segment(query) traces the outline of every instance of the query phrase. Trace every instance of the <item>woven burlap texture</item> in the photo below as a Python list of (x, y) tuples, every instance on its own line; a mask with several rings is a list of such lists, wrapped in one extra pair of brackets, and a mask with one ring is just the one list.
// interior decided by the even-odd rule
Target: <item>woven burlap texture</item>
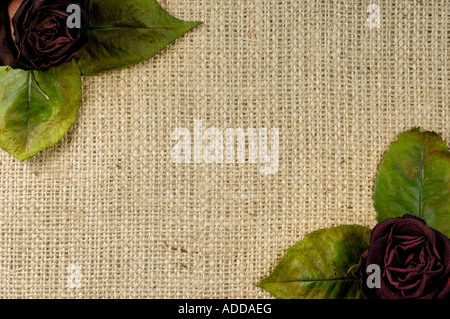
[[(84, 98), (77, 122), (61, 142), (27, 161), (19, 162), (5, 152), (0, 152), (0, 296), (11, 298), (271, 298), (269, 294), (255, 285), (271, 271), (288, 247), (316, 229), (346, 224), (376, 225), (376, 217), (372, 199), (373, 183), (382, 154), (401, 132), (416, 126), (435, 131), (450, 141), (448, 43), (448, 4), (443, 0), (404, 1), (194, 0), (164, 0), (160, 4), (173, 15), (182, 19), (204, 21), (203, 25), (178, 40), (156, 57), (128, 69), (83, 79)], [(194, 120), (202, 120), (203, 128), (279, 128), (279, 169), (275, 175), (260, 174), (260, 164), (174, 164), (171, 155), (174, 144), (170, 134), (177, 128), (187, 128), (193, 133)], [(380, 28), (367, 24), (371, 3), (380, 7)]]

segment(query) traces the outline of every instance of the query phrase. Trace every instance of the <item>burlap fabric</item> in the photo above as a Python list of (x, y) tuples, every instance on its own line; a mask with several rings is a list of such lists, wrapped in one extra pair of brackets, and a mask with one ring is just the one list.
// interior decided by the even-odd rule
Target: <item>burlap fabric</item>
[[(203, 25), (177, 41), (157, 57), (129, 69), (84, 79), (84, 99), (77, 123), (60, 143), (21, 164), (5, 152), (0, 152), (0, 296), (8, 298), (193, 298), (270, 298), (269, 294), (254, 285), (272, 270), (287, 248), (313, 230), (344, 224), (376, 225), (372, 198), (373, 182), (381, 156), (398, 134), (414, 126), (437, 131), (450, 141), (448, 41), (448, 2), (439, 0), (403, 1), (195, 0), (165, 0), (160, 3), (172, 14), (182, 19), (204, 21)], [(182, 126), (192, 131), (194, 119), (203, 120), (203, 128), (279, 128), (279, 169), (277, 174), (261, 175), (259, 164), (174, 164), (171, 157), (173, 130)], [(371, 13), (366, 11), (371, 4), (379, 5), (381, 28), (366, 25)]]

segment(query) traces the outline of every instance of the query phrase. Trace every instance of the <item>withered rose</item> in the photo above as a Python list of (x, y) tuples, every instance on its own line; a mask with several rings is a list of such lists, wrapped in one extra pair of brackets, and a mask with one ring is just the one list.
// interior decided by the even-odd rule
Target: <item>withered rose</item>
[[(390, 219), (380, 223), (373, 229), (369, 248), (361, 257), (356, 273), (361, 279), (363, 295), (369, 299), (406, 299), (410, 298), (425, 299), (442, 299), (450, 297), (450, 240), (443, 234), (431, 228), (421, 219), (411, 215), (404, 215), (403, 217)], [(372, 264), (378, 265), (380, 269), (380, 288), (370, 288), (367, 284), (367, 279), (373, 272), (367, 273), (367, 267)]]
[[(89, 8), (89, 0), (13, 0), (11, 1), (3, 1), (0, 7), (0, 64), (27, 70), (45, 70), (65, 63), (71, 60), (88, 42)], [(78, 17), (81, 23), (75, 26), (67, 20), (73, 21), (70, 17), (75, 11), (68, 9), (72, 5), (76, 5), (80, 8)]]

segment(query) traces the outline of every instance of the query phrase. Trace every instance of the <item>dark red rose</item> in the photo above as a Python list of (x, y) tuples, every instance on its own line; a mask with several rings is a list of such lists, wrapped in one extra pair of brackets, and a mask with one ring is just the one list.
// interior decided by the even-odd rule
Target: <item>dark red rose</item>
[[(75, 54), (84, 48), (88, 41), (89, 9), (89, 0), (13, 0), (3, 2), (0, 6), (0, 64), (27, 70), (45, 70), (65, 63), (71, 60)], [(75, 13), (74, 9), (68, 9), (72, 5), (77, 5), (79, 9), (79, 18), (80, 24), (74, 26), (71, 22), (75, 21), (70, 16)]]
[[(369, 248), (361, 257), (356, 273), (361, 279), (363, 295), (369, 299), (442, 299), (450, 297), (450, 240), (443, 234), (431, 228), (420, 218), (410, 215), (404, 215), (403, 217), (390, 219), (380, 223), (373, 229)], [(367, 283), (368, 276), (373, 274), (372, 268), (368, 273), (367, 269), (368, 265), (378, 265), (380, 269), (380, 288), (370, 288)]]

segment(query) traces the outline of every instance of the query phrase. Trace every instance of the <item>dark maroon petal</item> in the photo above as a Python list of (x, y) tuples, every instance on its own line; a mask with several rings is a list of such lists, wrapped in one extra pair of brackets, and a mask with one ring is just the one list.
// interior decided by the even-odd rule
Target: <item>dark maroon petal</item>
[(421, 236), (430, 237), (434, 237), (433, 231), (420, 219), (403, 219), (394, 225), (394, 231), (396, 235), (401, 235), (417, 237)]
[(417, 275), (418, 274), (409, 272), (406, 276), (410, 275), (409, 276), (408, 280), (405, 280), (399, 281), (398, 276), (394, 271), (396, 270), (394, 269), (387, 268), (386, 271), (386, 276), (390, 284), (394, 286), (398, 289), (409, 289), (416, 286), (420, 285), (421, 278), (416, 278), (414, 279), (410, 277), (417, 277)]
[(441, 299), (448, 298), (450, 294), (450, 278), (448, 275), (446, 281), (444, 281), (443, 286), (441, 290), (442, 291), (438, 291), (435, 298), (437, 299)]
[(376, 225), (372, 231), (371, 236), (371, 244), (378, 240), (381, 237), (383, 237), (389, 234), (390, 234), (390, 230), (394, 224), (395, 225), (398, 222), (397, 219), (392, 218), (394, 219), (388, 219)]
[(11, 36), (9, 15), (8, 14), (8, 6), (11, 1), (2, 1), (0, 5), (0, 65), (4, 66), (9, 65), (14, 61), (15, 57), (15, 46)]
[(387, 278), (387, 276), (384, 276), (381, 281), (381, 288), (377, 289), (371, 289), (376, 291), (374, 295), (376, 299), (403, 299), (403, 295), (402, 295), (401, 291), (391, 284), (389, 282)]
[(402, 295), (406, 298), (412, 299), (413, 298), (419, 298), (423, 293), (428, 283), (428, 278), (424, 273), (423, 275), (419, 282), (421, 283), (417, 286), (411, 287), (412, 288), (405, 287), (401, 289)]
[(394, 238), (390, 244), (390, 247), (395, 247), (386, 253), (388, 258), (385, 262), (385, 266), (392, 265), (399, 267), (412, 267), (416, 265), (424, 262), (424, 257), (423, 252), (421, 253), (424, 249), (424, 244), (426, 239), (422, 237), (413, 239), (407, 242), (396, 243)]

